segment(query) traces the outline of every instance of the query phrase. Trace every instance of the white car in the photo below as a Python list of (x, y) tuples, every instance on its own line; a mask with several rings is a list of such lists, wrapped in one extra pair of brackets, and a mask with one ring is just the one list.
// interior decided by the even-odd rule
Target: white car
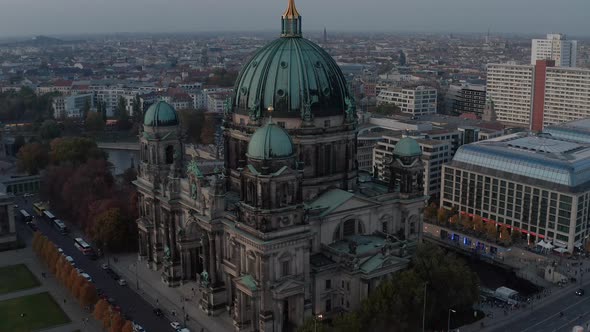
[(128, 284), (127, 283), (126, 280), (122, 279), (120, 279), (119, 278), (118, 283), (120, 286), (124, 286)]
[(65, 257), (66, 261), (67, 261), (73, 266), (75, 266), (75, 262), (73, 258), (71, 256), (67, 256)]
[(101, 267), (104, 271), (105, 270), (109, 269), (109, 265), (105, 263), (101, 265)]
[(81, 273), (80, 275), (86, 279), (90, 282), (93, 282), (92, 278), (86, 273)]
[(134, 322), (132, 323), (133, 325), (133, 331), (136, 332), (145, 332), (144, 328), (140, 325)]
[(63, 248), (62, 250), (59, 246), (57, 249), (60, 254), (63, 254), (64, 253)]
[(181, 324), (179, 322), (173, 321), (175, 322), (171, 322), (170, 325), (174, 330), (177, 330), (181, 328)]

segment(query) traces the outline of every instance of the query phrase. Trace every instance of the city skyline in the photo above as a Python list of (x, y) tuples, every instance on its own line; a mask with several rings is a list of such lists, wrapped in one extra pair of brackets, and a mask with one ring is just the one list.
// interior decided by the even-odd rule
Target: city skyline
[[(54, 35), (135, 32), (157, 33), (231, 31), (276, 31), (279, 22), (277, 15), (284, 7), (284, 1), (256, 0), (245, 2), (231, 2), (227, 0), (190, 2), (185, 0), (175, 0), (166, 2), (129, 0), (121, 3), (110, 0), (97, 3), (84, 4), (84, 13), (77, 8), (81, 4), (72, 0), (58, 0), (47, 3), (30, 0), (4, 0), (3, 13), (0, 17), (0, 37), (27, 36), (45, 34)], [(581, 35), (590, 28), (590, 23), (584, 18), (590, 7), (590, 3), (582, 0), (574, 0), (561, 8), (558, 15), (545, 8), (552, 8), (554, 3), (546, 0), (512, 2), (504, 0), (475, 4), (466, 0), (452, 0), (444, 2), (429, 0), (422, 0), (407, 2), (388, 2), (381, 0), (370, 0), (363, 2), (347, 2), (327, 0), (318, 4), (309, 0), (298, 0), (297, 5), (302, 8), (301, 13), (304, 17), (304, 31), (321, 31), (325, 25), (332, 31), (427, 32), (485, 32), (489, 29), (496, 33), (533, 33), (541, 35), (550, 32), (560, 32), (572, 35)]]

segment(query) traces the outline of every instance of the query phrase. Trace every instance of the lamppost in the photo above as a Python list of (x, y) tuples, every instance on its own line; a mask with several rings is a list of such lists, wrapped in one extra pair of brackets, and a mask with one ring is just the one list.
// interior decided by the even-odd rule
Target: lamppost
[(317, 321), (320, 320), (320, 322), (323, 318), (323, 316), (324, 315), (321, 314), (317, 315), (314, 319), (314, 332), (317, 332)]
[(450, 332), (451, 314), (452, 313), (456, 313), (456, 311), (452, 309), (449, 309), (448, 314), (448, 327), (447, 331)]
[(427, 288), (428, 282), (425, 282), (424, 285), (424, 296), (423, 313), (422, 328), (422, 332), (426, 331), (425, 330), (426, 311), (426, 306)]
[(138, 291), (139, 289), (138, 272), (138, 262), (135, 262), (135, 271), (136, 283), (136, 287)]

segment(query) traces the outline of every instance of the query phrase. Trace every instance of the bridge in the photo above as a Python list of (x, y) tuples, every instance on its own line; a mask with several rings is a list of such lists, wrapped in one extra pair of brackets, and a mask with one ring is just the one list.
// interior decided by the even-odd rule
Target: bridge
[(140, 151), (140, 146), (138, 142), (97, 142), (97, 147), (101, 149), (120, 150)]

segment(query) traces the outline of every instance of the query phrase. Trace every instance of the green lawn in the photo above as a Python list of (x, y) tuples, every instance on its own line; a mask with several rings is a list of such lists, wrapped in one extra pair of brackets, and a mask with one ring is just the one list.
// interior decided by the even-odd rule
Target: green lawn
[[(44, 329), (68, 323), (71, 321), (48, 292), (36, 294), (2, 301), (0, 301), (0, 331), (12, 331), (16, 332), (23, 331), (23, 332)], [(26, 314), (22, 318), (21, 314)]]
[(32, 273), (23, 263), (18, 265), (12, 265), (8, 266), (0, 267), (0, 294), (3, 294), (32, 288), (40, 285), (40, 283), (36, 277)]

